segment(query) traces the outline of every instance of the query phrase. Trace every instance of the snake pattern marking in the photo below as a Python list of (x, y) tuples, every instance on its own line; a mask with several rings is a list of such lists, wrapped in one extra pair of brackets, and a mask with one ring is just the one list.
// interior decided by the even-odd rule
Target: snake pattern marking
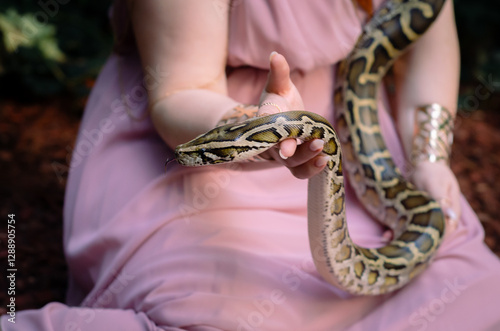
[[(330, 157), (326, 167), (321, 173), (309, 179), (308, 196), (308, 217), (309, 239), (314, 262), (319, 272), (326, 281), (353, 294), (364, 295), (378, 295), (399, 289), (424, 270), (429, 264), (443, 237), (445, 225), (444, 216), (437, 202), (433, 201), (427, 193), (415, 189), (413, 185), (405, 180), (396, 166), (384, 142), (378, 121), (377, 108), (377, 93), (380, 82), (393, 61), (429, 27), (439, 14), (445, 0), (389, 0), (366, 25), (352, 52), (337, 68), (337, 85), (335, 91), (336, 108), (340, 110), (337, 126), (344, 151), (343, 161), (339, 139), (331, 125), (319, 115), (303, 111), (294, 111), (259, 117), (251, 118), (240, 123), (222, 125), (176, 148), (176, 159), (181, 165), (194, 166), (240, 161), (252, 158), (287, 138), (297, 138), (305, 141), (317, 138), (325, 140), (323, 152)], [(343, 162), (351, 183), (359, 199), (371, 214), (394, 231), (394, 239), (383, 248), (363, 248), (353, 243), (348, 231), (345, 216), (345, 197), (342, 170)]]

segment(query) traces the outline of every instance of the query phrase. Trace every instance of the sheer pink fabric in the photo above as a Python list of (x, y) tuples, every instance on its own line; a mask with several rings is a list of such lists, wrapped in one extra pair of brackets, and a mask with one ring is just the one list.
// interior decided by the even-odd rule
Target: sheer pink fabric
[[(493, 330), (500, 325), (499, 261), (483, 243), (483, 231), (476, 216), (462, 197), (461, 203), (463, 212), (458, 228), (442, 246), (434, 262), (426, 272), (400, 291), (390, 295), (373, 297), (353, 297), (324, 282), (314, 268), (308, 244), (306, 210), (307, 182), (296, 179), (284, 168), (268, 168), (249, 164), (192, 169), (171, 165), (165, 174), (164, 161), (172, 153), (156, 134), (149, 120), (133, 121), (127, 111), (139, 117), (145, 114), (147, 101), (144, 85), (152, 87), (159, 74), (155, 68), (141, 69), (138, 56), (119, 57), (113, 54), (103, 69), (90, 97), (75, 148), (65, 203), (65, 249), (70, 269), (71, 284), (67, 304), (52, 303), (39, 310), (18, 312), (15, 325), (3, 317), (1, 321), (3, 330), (396, 330)], [(235, 0), (232, 5), (229, 59), (229, 94), (241, 103), (256, 103), (266, 80), (269, 53), (275, 49), (285, 55), (292, 68), (292, 78), (303, 96), (307, 110), (318, 112), (333, 121), (332, 90), (335, 64), (348, 53), (361, 30), (362, 14), (356, 11), (350, 0), (281, 1)], [(349, 229), (357, 243), (368, 246), (381, 245), (381, 227), (367, 215), (348, 187), (346, 200)], [(385, 102), (380, 100), (380, 118), (387, 143), (400, 167), (405, 168), (401, 147)]]

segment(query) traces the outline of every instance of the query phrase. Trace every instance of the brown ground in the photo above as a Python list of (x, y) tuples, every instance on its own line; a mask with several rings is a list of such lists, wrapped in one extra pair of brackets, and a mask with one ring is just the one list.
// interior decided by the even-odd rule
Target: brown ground
[[(62, 208), (67, 171), (67, 160), (76, 136), (79, 123), (79, 114), (69, 112), (66, 103), (58, 101), (33, 105), (22, 105), (12, 102), (0, 102), (0, 216), (3, 220), (0, 229), (0, 265), (1, 275), (7, 268), (6, 226), (7, 215), (14, 213), (16, 220), (16, 264), (17, 270), (16, 298), (17, 310), (41, 307), (49, 301), (63, 301), (66, 284), (66, 266), (62, 250)], [(486, 232), (485, 242), (500, 257), (500, 186), (496, 183), (500, 178), (500, 147), (500, 113), (477, 111), (471, 114), (459, 116), (457, 120), (452, 161), (452, 168), (459, 180), (463, 192), (482, 222)], [(0, 277), (0, 313), (4, 313), (7, 298), (5, 277)]]

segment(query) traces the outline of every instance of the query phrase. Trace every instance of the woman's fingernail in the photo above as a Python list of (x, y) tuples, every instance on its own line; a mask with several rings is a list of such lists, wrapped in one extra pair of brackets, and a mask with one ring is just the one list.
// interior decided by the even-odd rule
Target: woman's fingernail
[(272, 58), (277, 54), (279, 54), (275, 51), (271, 52), (271, 53), (269, 57), (269, 61), (272, 61)]
[(324, 141), (319, 139), (315, 140), (310, 144), (310, 150), (314, 152), (316, 152), (323, 149), (324, 145)]
[(324, 167), (327, 163), (329, 158), (326, 156), (325, 156), (318, 158), (315, 162), (315, 166), (319, 168), (320, 168)]
[(457, 220), (457, 216), (455, 212), (454, 213), (453, 209), (448, 207), (448, 208), (445, 209), (444, 212), (446, 216), (453, 220)]
[(279, 156), (284, 160), (285, 160), (289, 157), (284, 156), (282, 153), (281, 148), (279, 151)]

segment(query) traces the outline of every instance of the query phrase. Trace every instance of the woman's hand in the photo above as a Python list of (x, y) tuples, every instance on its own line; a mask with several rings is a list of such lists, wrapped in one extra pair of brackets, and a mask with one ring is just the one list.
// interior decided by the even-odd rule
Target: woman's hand
[(460, 189), (456, 178), (448, 165), (444, 161), (434, 162), (425, 161), (418, 163), (415, 167), (414, 171), (411, 175), (411, 180), (418, 188), (427, 192), (440, 204), (445, 216), (446, 222), (446, 234), (450, 233), (456, 229), (461, 214), (460, 203)]
[[(262, 115), (288, 111), (293, 110), (304, 110), (304, 105), (301, 97), (297, 89), (290, 79), (290, 68), (285, 58), (280, 54), (273, 52), (270, 57), (270, 71), (266, 86), (261, 96), (260, 105), (258, 114)], [(315, 139), (301, 144), (295, 139), (286, 139), (276, 146), (265, 152), (261, 156), (265, 158), (272, 159), (289, 168), (292, 174), (299, 179), (307, 179), (319, 173), (327, 163), (328, 157), (321, 154), (324, 143), (321, 139)]]

